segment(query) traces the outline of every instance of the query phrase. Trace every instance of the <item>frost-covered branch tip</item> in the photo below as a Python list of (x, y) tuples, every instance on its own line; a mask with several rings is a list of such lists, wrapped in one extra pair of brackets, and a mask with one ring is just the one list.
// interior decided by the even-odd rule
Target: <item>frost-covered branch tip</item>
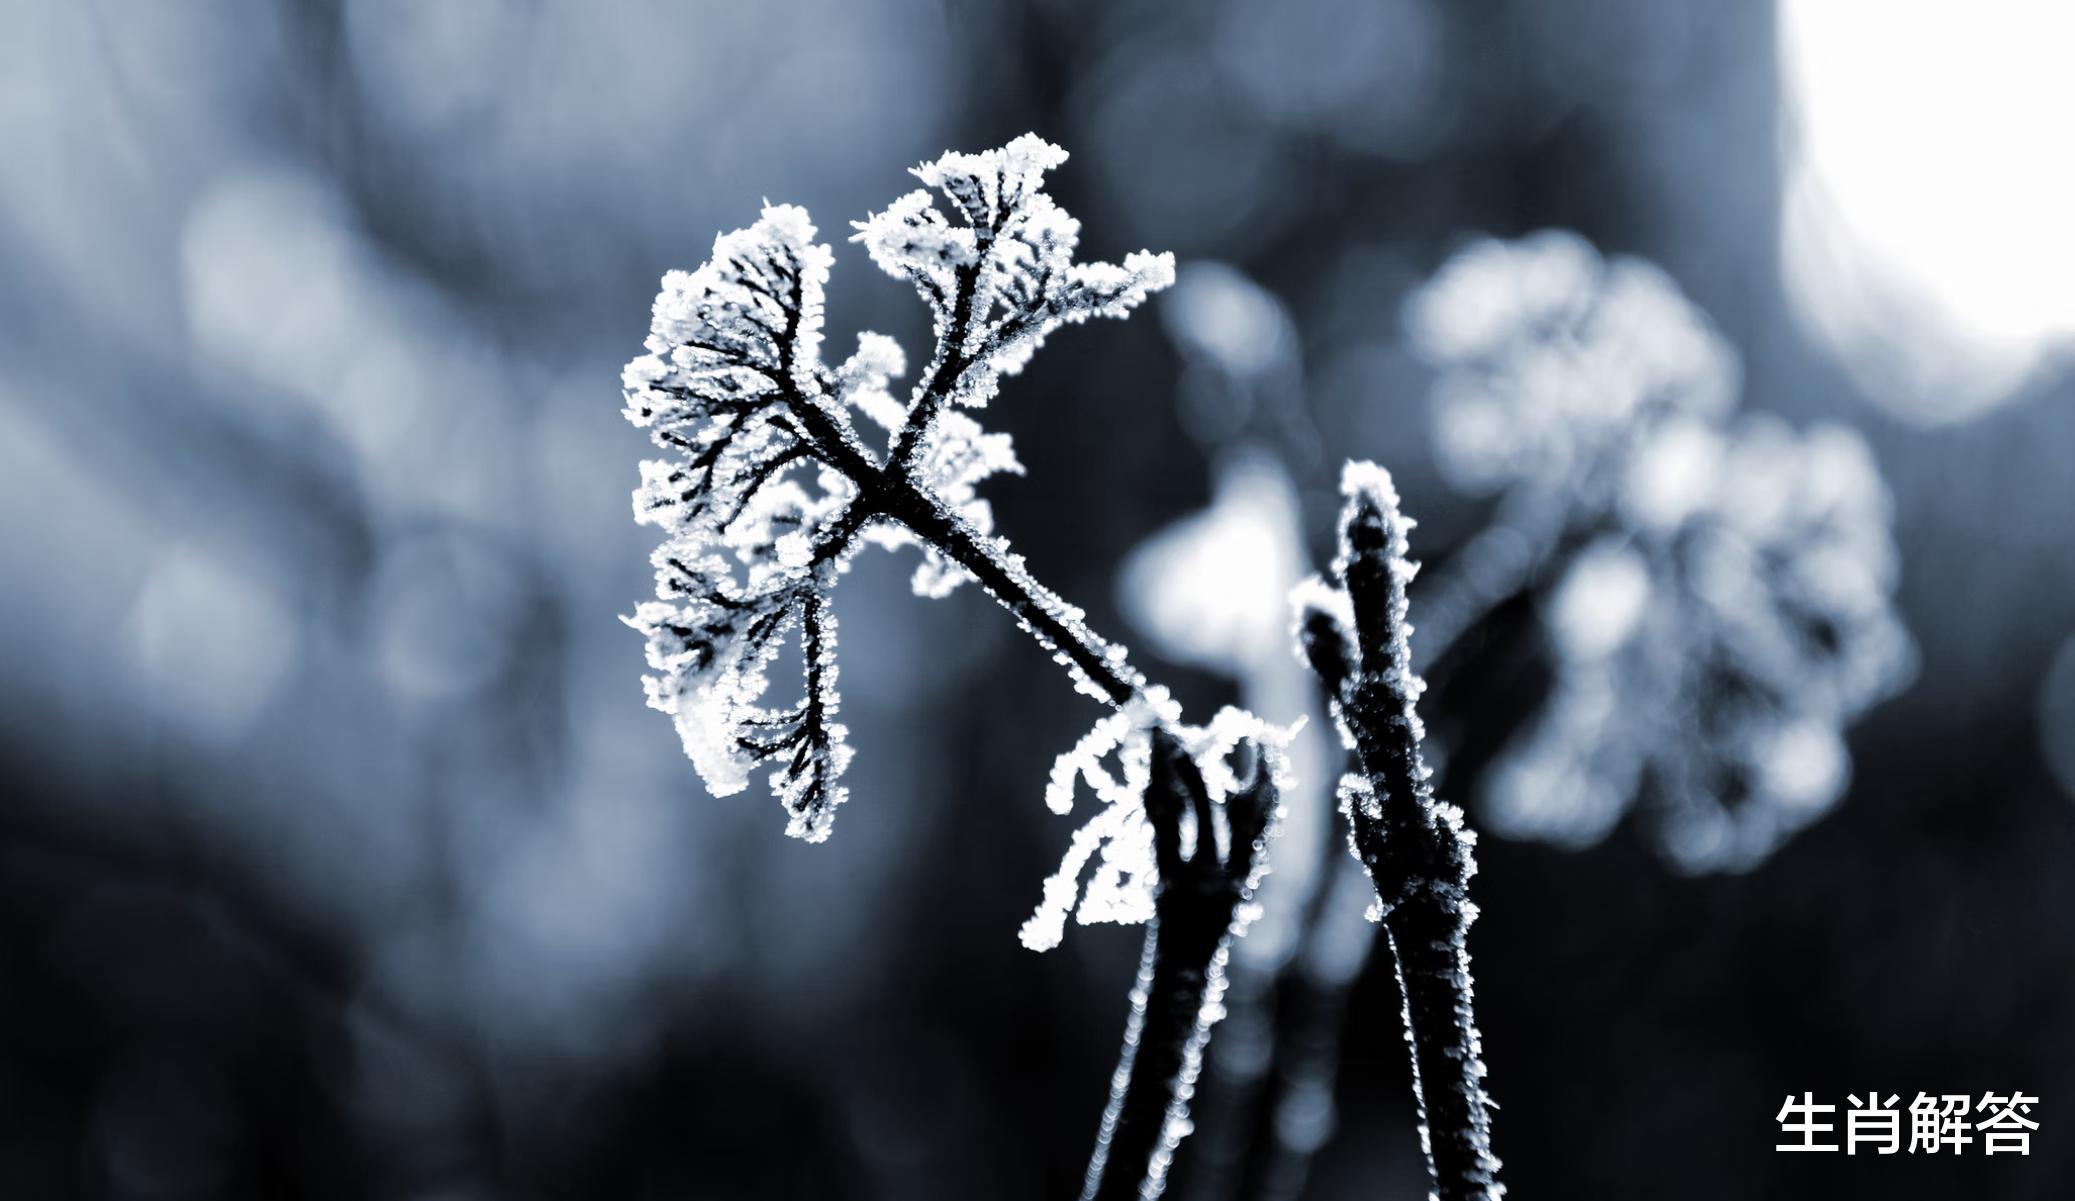
[[(1212, 1029), (1222, 1016), (1230, 947), (1253, 917), (1254, 898), (1280, 814), (1279, 796), (1289, 785), (1283, 748), (1286, 736), (1228, 708), (1206, 729), (1154, 725), (1135, 729), (1123, 748), (1131, 768), (1123, 782), (1107, 776), (1088, 759), (1073, 767), (1064, 755), (1060, 771), (1087, 773), (1111, 789), (1137, 789), (1126, 822), (1143, 836), (1107, 842), (1098, 881), (1113, 873), (1112, 848), (1129, 844), (1134, 861), (1122, 874), (1129, 906), (1145, 905), (1148, 928), (1119, 1065), (1086, 1176), (1083, 1201), (1154, 1201), (1162, 1194), (1177, 1151), (1191, 1129), (1189, 1111)], [(1136, 880), (1158, 883), (1139, 891)]]
[[(856, 237), (882, 269), (913, 282), (936, 315), (936, 344), (926, 371), (903, 402), (889, 388), (907, 366), (898, 344), (880, 334), (861, 334), (856, 352), (834, 368), (821, 360), (824, 291), (833, 257), (803, 208), (768, 205), (754, 225), (719, 236), (705, 265), (665, 275), (644, 350), (623, 372), (626, 413), (669, 457), (644, 463), (634, 505), (637, 520), (662, 527), (666, 538), (653, 554), (657, 596), (626, 621), (648, 637), (648, 703), (673, 717), (687, 752), (713, 794), (732, 795), (765, 767), (798, 837), (826, 838), (850, 754), (839, 712), (832, 590), (861, 541), (922, 549), (915, 590), (937, 597), (974, 578), (1067, 667), (1083, 690), (1116, 706), (1130, 703), (1144, 687), (1121, 650), (1092, 633), (1074, 608), (1041, 586), (998, 536), (978, 485), (999, 472), (1021, 472), (1007, 434), (990, 433), (946, 402), (977, 410), (1060, 324), (1125, 314), (1174, 277), (1171, 256), (1138, 252), (1119, 264), (1073, 262), (1079, 226), (1043, 192), (1043, 174), (1065, 160), (1065, 151), (1029, 135), (986, 154), (947, 154), (914, 173), (949, 204), (948, 217), (927, 189), (915, 191), (859, 225)], [(803, 694), (795, 705), (765, 706), (769, 667), (796, 630), (804, 664)]]
[(1020, 933), (1026, 947), (1044, 951), (1059, 944), (1070, 915), (1082, 924), (1143, 922), (1154, 916), (1156, 889), (1164, 878), (1158, 856), (1156, 814), (1147, 808), (1148, 791), (1155, 791), (1156, 748), (1163, 743), (1186, 751), (1194, 775), (1204, 781), (1208, 805), (1218, 814), (1251, 786), (1235, 772), (1234, 758), (1257, 758), (1265, 765), (1261, 776), (1277, 790), (1289, 787), (1286, 747), (1295, 730), (1276, 727), (1245, 711), (1227, 706), (1204, 727), (1181, 724), (1179, 706), (1158, 686), (1102, 719), (1068, 751), (1056, 758), (1046, 793), (1047, 806), (1060, 815), (1071, 813), (1079, 786), (1084, 782), (1102, 806), (1075, 834), (1058, 871), (1044, 883), (1042, 901)]
[(1421, 748), (1423, 729), (1415, 705), (1425, 686), (1411, 667), (1406, 587), (1416, 570), (1406, 557), (1409, 527), (1388, 474), (1371, 463), (1349, 463), (1343, 472), (1339, 553), (1329, 580), (1314, 579), (1297, 591), (1299, 649), (1329, 690), (1336, 723), (1361, 768), (1342, 779), (1341, 798), (1354, 856), (1367, 868), (1377, 896), (1371, 914), (1385, 924), (1396, 961), (1422, 1122), (1422, 1141), (1438, 1199), (1489, 1201), (1502, 1195), (1490, 1142), (1490, 1104), (1475, 1019), (1466, 934), (1477, 912), (1466, 891), (1475, 869), (1474, 834), (1463, 827), (1461, 811), (1433, 798)]

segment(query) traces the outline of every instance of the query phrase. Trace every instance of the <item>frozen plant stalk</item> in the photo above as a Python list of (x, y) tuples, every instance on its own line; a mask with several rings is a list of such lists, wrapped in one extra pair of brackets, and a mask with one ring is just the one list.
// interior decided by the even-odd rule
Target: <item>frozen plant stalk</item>
[(1212, 1028), (1221, 1018), (1232, 942), (1245, 931), (1275, 825), (1280, 790), (1288, 786), (1278, 734), (1228, 708), (1206, 730), (1153, 726), (1145, 741), (1145, 777), (1139, 793), (1158, 879), (1121, 1056), (1086, 1176), (1082, 1201), (1146, 1201), (1161, 1195), (1180, 1144), (1192, 1129), (1189, 1112)]
[[(798, 837), (827, 838), (851, 753), (840, 721), (832, 591), (861, 544), (920, 548), (914, 591), (938, 598), (970, 578), (998, 600), (1108, 714), (1055, 766), (1047, 803), (1064, 814), (1084, 778), (1104, 805), (1077, 834), (1022, 937), (1035, 950), (1057, 944), (1067, 919), (1148, 923), (1147, 949), (1125, 1050), (1088, 1178), (1091, 1196), (1157, 1198), (1188, 1124), (1188, 1103), (1219, 1003), (1231, 940), (1243, 932), (1276, 818), (1286, 735), (1235, 709), (1195, 728), (1070, 606), (1038, 582), (999, 536), (976, 486), (996, 473), (1021, 471), (1006, 434), (986, 432), (973, 415), (1060, 325), (1127, 314), (1174, 278), (1172, 256), (1138, 251), (1119, 264), (1074, 262), (1080, 225), (1043, 192), (1044, 175), (1066, 159), (1065, 151), (1029, 134), (996, 151), (946, 155), (913, 171), (924, 184), (855, 227), (875, 264), (912, 285), (934, 314), (935, 349), (905, 402), (888, 389), (906, 367), (899, 346), (881, 334), (861, 334), (856, 353), (834, 368), (821, 361), (823, 293), (833, 257), (802, 208), (768, 205), (755, 225), (720, 236), (706, 265), (665, 276), (644, 353), (625, 368), (626, 416), (671, 457), (643, 464), (635, 517), (667, 532), (653, 556), (658, 594), (627, 622), (648, 637), (648, 703), (672, 717), (687, 753), (714, 795), (732, 795), (764, 770)], [(798, 704), (766, 707), (767, 667), (796, 629), (806, 676)]]
[(1329, 582), (1315, 578), (1298, 590), (1300, 651), (1325, 683), (1342, 736), (1360, 766), (1341, 781), (1341, 802), (1351, 828), (1351, 850), (1367, 869), (1378, 898), (1370, 913), (1385, 925), (1397, 967), (1420, 1113), (1422, 1143), (1438, 1201), (1490, 1201), (1504, 1195), (1490, 1141), (1490, 1103), (1476, 1022), (1466, 936), (1477, 911), (1466, 890), (1475, 869), (1474, 834), (1463, 827), (1461, 810), (1433, 798), (1421, 749), (1422, 727), (1415, 706), (1424, 685), (1411, 668), (1406, 589), (1415, 568), (1406, 558), (1408, 526), (1389, 475), (1375, 464), (1354, 462), (1343, 471), (1339, 554)]

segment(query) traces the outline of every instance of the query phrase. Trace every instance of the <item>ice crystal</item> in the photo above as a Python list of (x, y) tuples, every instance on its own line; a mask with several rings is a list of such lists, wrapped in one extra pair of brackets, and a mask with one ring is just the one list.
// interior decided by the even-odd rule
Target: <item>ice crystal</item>
[[(951, 203), (948, 219), (925, 190), (911, 193), (856, 228), (874, 262), (916, 285), (936, 314), (936, 345), (928, 369), (904, 401), (890, 390), (907, 366), (899, 345), (881, 334), (862, 333), (855, 353), (833, 368), (821, 361), (824, 292), (833, 258), (803, 208), (768, 204), (754, 225), (718, 236), (704, 266), (664, 276), (644, 350), (623, 372), (626, 416), (670, 456), (643, 463), (634, 514), (666, 534), (653, 556), (657, 596), (625, 620), (647, 637), (648, 703), (673, 717), (687, 753), (713, 794), (732, 795), (764, 768), (797, 836), (821, 840), (846, 794), (840, 779), (850, 756), (839, 714), (833, 588), (861, 541), (922, 548), (915, 591), (936, 597), (975, 577), (1069, 668), (1083, 691), (1122, 705), (1143, 685), (1121, 652), (1088, 631), (1078, 611), (1038, 584), (992, 529), (992, 512), (977, 488), (994, 474), (1020, 472), (1008, 435), (989, 432), (949, 403), (978, 408), (1059, 324), (1125, 314), (1173, 277), (1171, 257), (1136, 252), (1121, 265), (1073, 262), (1079, 226), (1042, 191), (1044, 173), (1065, 160), (1065, 151), (1029, 135), (982, 155), (949, 153), (914, 173)], [(799, 703), (767, 707), (768, 671), (787, 639), (797, 637), (805, 669)], [(886, 434), (883, 453), (860, 435), (857, 420)]]
[[(1020, 934), (1025, 946), (1042, 952), (1059, 944), (1069, 915), (1085, 925), (1101, 922), (1139, 924), (1153, 917), (1157, 872), (1154, 824), (1147, 817), (1144, 800), (1152, 779), (1155, 731), (1174, 737), (1191, 759), (1218, 811), (1241, 789), (1228, 758), (1244, 743), (1253, 742), (1264, 758), (1263, 768), (1278, 791), (1290, 785), (1285, 749), (1295, 729), (1275, 727), (1245, 711), (1227, 706), (1205, 727), (1182, 725), (1180, 709), (1164, 688), (1154, 687), (1102, 719), (1069, 750), (1054, 761), (1045, 800), (1054, 813), (1069, 814), (1083, 782), (1101, 807), (1075, 834), (1057, 872), (1045, 881), (1042, 899)], [(1186, 812), (1182, 815), (1186, 856), (1206, 840), (1217, 843), (1218, 858), (1230, 858), (1228, 829), (1204, 829)], [(1257, 880), (1247, 881), (1249, 895)]]

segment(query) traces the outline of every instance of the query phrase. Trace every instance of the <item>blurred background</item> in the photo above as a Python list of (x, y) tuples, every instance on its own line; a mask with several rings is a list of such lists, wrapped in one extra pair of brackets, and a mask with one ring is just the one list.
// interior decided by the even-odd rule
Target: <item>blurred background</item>
[[(1373, 456), (1399, 475), (1422, 556), (1441, 562), (1493, 516), (1436, 461), (1432, 362), (1406, 336), (1406, 302), (1462, 246), (1554, 228), (1657, 265), (1740, 357), (1742, 409), (1858, 430), (1891, 494), (1897, 605), (1916, 647), (1907, 686), (1850, 726), (1851, 788), (1834, 810), (1741, 871), (1690, 871), (1629, 826), (1559, 845), (1486, 836), (1473, 950), (1507, 1182), (1524, 1197), (2060, 1197), (2075, 1156), (2075, 671), (2073, 166), (2064, 152), (2071, 18), (2053, 4), (1323, 1), (1199, 3), (235, 3), (3, 0), (0, 37), (0, 1196), (11, 1198), (1059, 1198), (1077, 1190), (1120, 1034), (1139, 932), (1096, 926), (1040, 957), (1014, 937), (1070, 832), (1039, 803), (1047, 767), (1096, 714), (983, 595), (911, 598), (906, 560), (866, 554), (839, 594), (854, 796), (827, 845), (794, 843), (762, 789), (714, 801), (640, 692), (641, 642), (615, 619), (650, 591), (649, 545), (627, 508), (646, 441), (619, 416), (618, 366), (639, 349), (656, 283), (772, 199), (808, 205), (829, 238), (908, 188), (907, 165), (1035, 130), (1074, 153), (1052, 185), (1102, 259), (1146, 245), (1254, 282), (1207, 315), (1176, 306), (1061, 333), (989, 411), (1029, 470), (990, 487), (1000, 530), (1199, 715), (1245, 690), (1245, 673), (1143, 633), (1132, 549), (1210, 502), (1235, 422), (1192, 336), (1238, 321), (1239, 375), (1276, 364), (1277, 477), (1309, 559), (1328, 554), (1337, 457)], [(1347, 1001), (1335, 1120), (1316, 1123), (1304, 1197), (1424, 1196), (1394, 981), (1368, 969)], [(2040, 1095), (2030, 1157), (1776, 1155), (1781, 1098), (1865, 1091)], [(869, 325), (926, 357), (923, 307), (841, 246), (829, 303), (832, 348)], [(1184, 1163), (1179, 1196), (1223, 1188)]]

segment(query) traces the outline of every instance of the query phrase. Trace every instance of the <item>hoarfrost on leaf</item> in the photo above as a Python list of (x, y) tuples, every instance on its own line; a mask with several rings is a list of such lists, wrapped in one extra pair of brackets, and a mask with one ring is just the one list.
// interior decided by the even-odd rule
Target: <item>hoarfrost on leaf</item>
[(1717, 417), (1734, 405), (1740, 375), (1737, 355), (1661, 270), (1639, 259), (1604, 260), (1584, 239), (1566, 231), (1547, 231), (1513, 242), (1484, 239), (1459, 252), (1407, 303), (1406, 326), (1413, 346), (1439, 373), (1434, 391), (1436, 450), (1442, 466), (1456, 485), (1477, 492), (1561, 480), (1601, 490), (1607, 485), (1596, 465), (1618, 458), (1623, 442), (1679, 415)]
[[(1021, 472), (1008, 435), (989, 432), (954, 405), (980, 406), (1059, 324), (1126, 313), (1173, 277), (1171, 257), (1136, 252), (1119, 265), (1073, 262), (1080, 227), (1043, 192), (1043, 174), (1065, 160), (1065, 151), (1029, 135), (985, 154), (948, 154), (914, 172), (952, 204), (949, 217), (921, 190), (858, 225), (857, 238), (881, 267), (914, 283), (936, 313), (936, 345), (927, 368), (904, 400), (891, 391), (908, 364), (892, 338), (864, 332), (851, 356), (831, 368), (821, 360), (824, 293), (833, 257), (803, 208), (767, 204), (755, 224), (719, 236), (705, 265), (664, 275), (643, 351), (623, 371), (624, 414), (668, 456), (643, 463), (633, 512), (665, 533), (653, 556), (657, 596), (625, 620), (647, 638), (649, 705), (672, 716), (687, 753), (714, 795), (738, 793), (762, 769), (789, 817), (788, 833), (819, 841), (847, 793), (839, 781), (851, 755), (838, 715), (836, 627), (830, 596), (860, 542), (921, 548), (915, 590), (936, 597), (975, 577), (1070, 669), (1080, 689), (1116, 706), (1132, 699), (1144, 684), (1117, 648), (1096, 637), (1074, 608), (1038, 584), (998, 536), (980, 486), (993, 475)], [(770, 666), (791, 638), (799, 641), (804, 679), (797, 704), (767, 706)], [(884, 433), (883, 450), (859, 435), (860, 426)]]
[[(1173, 256), (1134, 251), (1121, 264), (1073, 262), (1081, 227), (1043, 191), (1043, 175), (1067, 160), (1065, 150), (1027, 134), (1001, 149), (977, 154), (949, 154), (913, 170), (918, 179), (950, 201), (955, 219), (947, 219), (928, 190), (916, 190), (856, 226), (856, 236), (883, 271), (912, 283), (935, 314), (938, 351), (923, 385), (967, 406), (984, 406), (998, 390), (1000, 376), (1016, 373), (1056, 327), (1097, 317), (1124, 317), (1153, 292), (1174, 282)], [(918, 408), (925, 422), (936, 417), (930, 407)], [(914, 406), (925, 406), (925, 394), (918, 394)]]
[[(1162, 880), (1156, 863), (1155, 830), (1144, 805), (1152, 781), (1156, 731), (1174, 739), (1187, 754), (1203, 782), (1215, 814), (1244, 787), (1228, 760), (1245, 743), (1257, 747), (1268, 779), (1279, 791), (1291, 785), (1285, 751), (1296, 729), (1273, 726), (1240, 709), (1225, 707), (1205, 727), (1182, 725), (1180, 707), (1157, 685), (1101, 720), (1053, 764), (1045, 802), (1055, 813), (1068, 814), (1083, 783), (1101, 806), (1075, 833), (1059, 869), (1044, 883), (1042, 899), (1019, 935), (1025, 947), (1043, 952), (1059, 944), (1070, 915), (1084, 925), (1104, 922), (1139, 924), (1153, 917), (1156, 889)], [(1186, 855), (1200, 844), (1210, 843), (1221, 861), (1231, 857), (1229, 827), (1204, 827), (1186, 812), (1181, 818)]]

